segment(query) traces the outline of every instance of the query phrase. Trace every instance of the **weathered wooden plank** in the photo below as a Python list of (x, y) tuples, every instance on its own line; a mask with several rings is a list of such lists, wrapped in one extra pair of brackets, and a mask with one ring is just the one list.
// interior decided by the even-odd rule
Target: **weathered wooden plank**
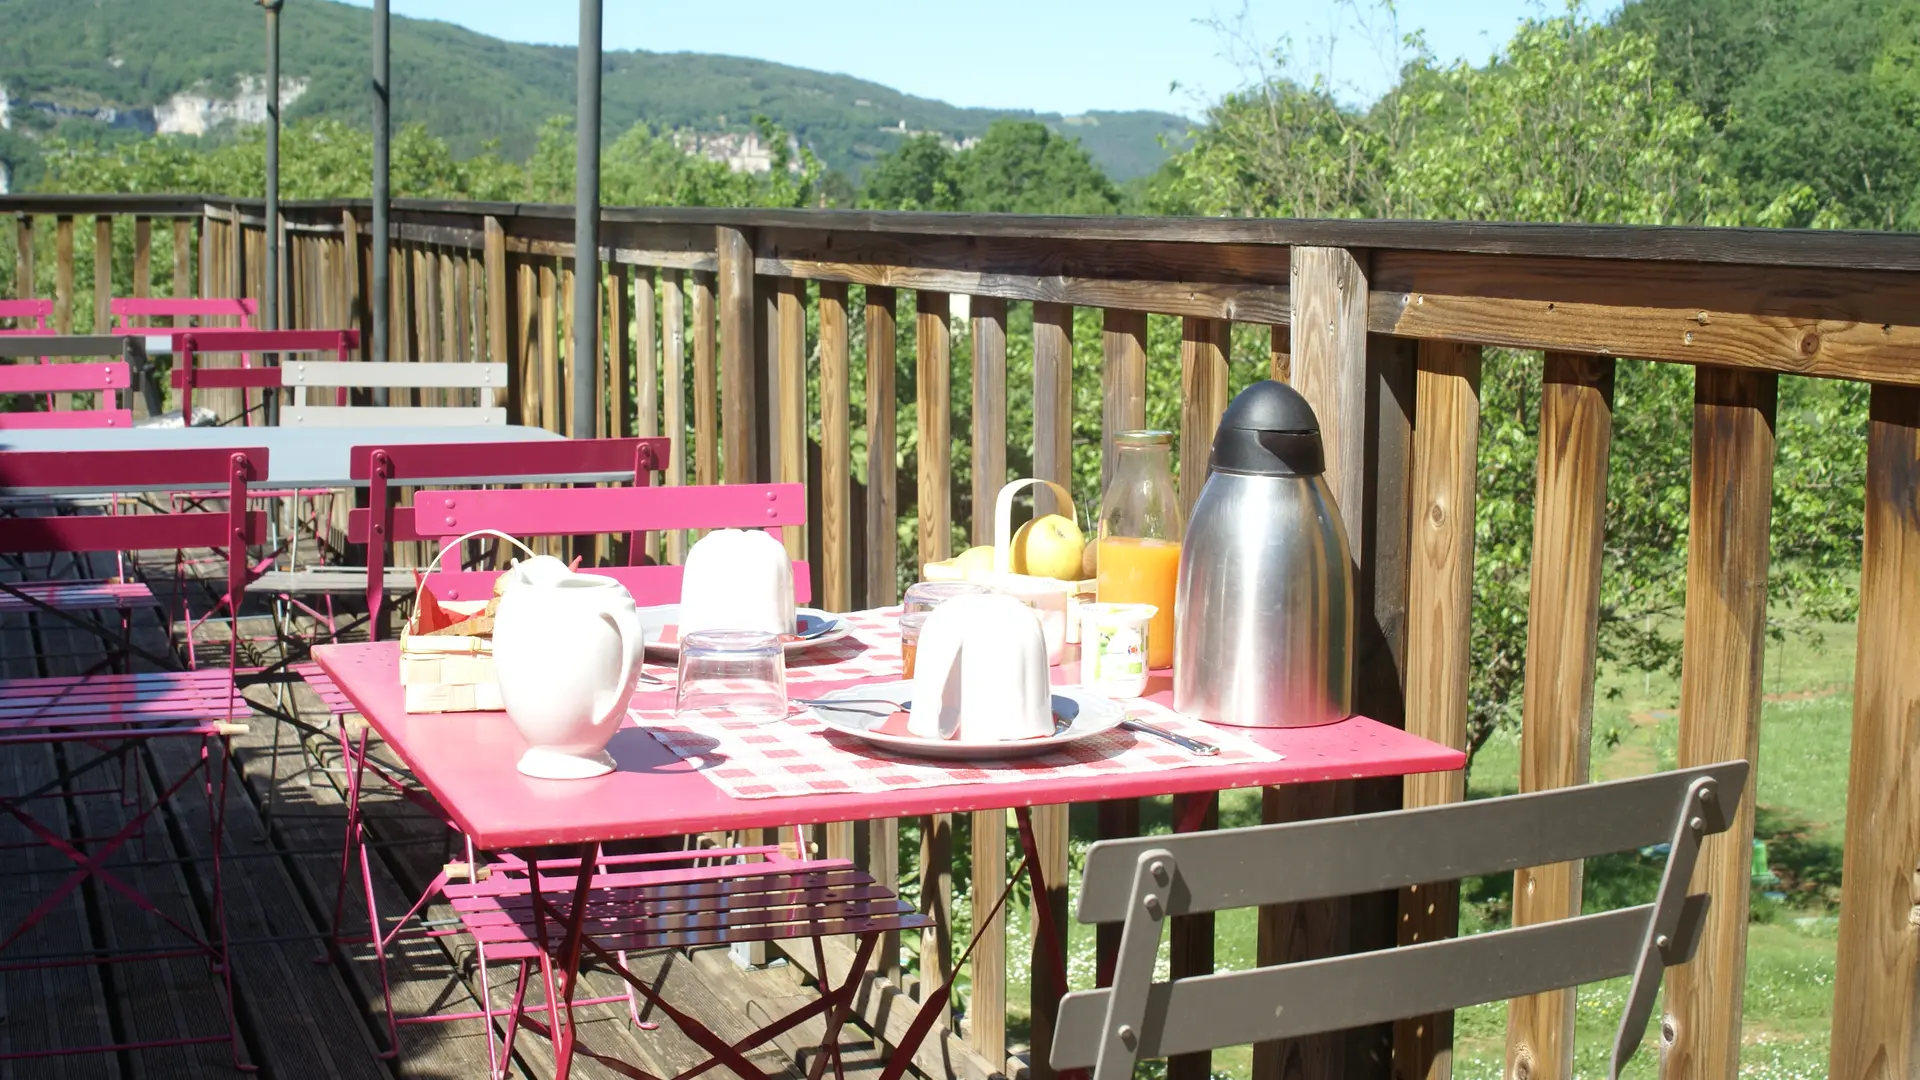
[(15, 287), (14, 294), (16, 299), (34, 299), (36, 292), (34, 236), (34, 220), (31, 215), (23, 214), (16, 218), (16, 250)]
[(601, 355), (601, 384), (606, 405), (597, 411), (598, 430), (611, 437), (622, 437), (631, 430), (629, 416), (635, 411), (634, 316), (633, 304), (634, 286), (631, 267), (619, 264), (608, 264), (605, 269), (605, 286), (602, 305), (606, 312), (606, 333)]
[(134, 244), (132, 278), (133, 296), (140, 298), (151, 297), (152, 220), (146, 216), (136, 217), (134, 224)]
[(113, 265), (112, 216), (98, 215), (94, 219), (94, 302), (93, 325), (95, 334), (105, 334), (111, 330), (110, 302), (113, 294)]
[(529, 426), (539, 426), (539, 352), (537, 282), (537, 268), (524, 260), (516, 260), (511, 264), (514, 268), (514, 289), (515, 299), (513, 311), (514, 362), (517, 375), (511, 384), (516, 396), (519, 423)]
[(56, 251), (54, 306), (54, 330), (60, 334), (72, 334), (73, 274), (73, 218), (66, 216), (56, 218)]
[[(846, 285), (828, 282), (820, 284), (819, 325), (821, 428), (821, 499), (822, 601), (829, 611), (851, 610), (853, 586), (851, 501), (850, 386), (850, 351)], [(850, 850), (852, 841), (850, 832), (843, 839)]]
[(1849, 898), (1840, 915), (1830, 1075), (1837, 1080), (1911, 1076), (1920, 1068), (1920, 854), (1920, 792), (1913, 779), (1920, 774), (1920, 666), (1914, 662), (1913, 642), (1920, 639), (1920, 390), (1875, 386), (1870, 397), (1865, 525), (1843, 873)]
[(868, 451), (867, 490), (867, 563), (865, 606), (872, 607), (890, 604), (897, 598), (896, 439), (896, 295), (893, 289), (869, 287), (865, 291), (866, 380)]
[(1291, 382), (1292, 359), (1291, 354), (1291, 327), (1287, 325), (1273, 325), (1270, 330), (1268, 377), (1276, 381)]
[(1503, 258), (1450, 253), (1380, 253), (1375, 271), (1387, 282), (1374, 299), (1368, 322), (1377, 331), (1417, 337), (1442, 337), (1494, 345), (1646, 358), (1907, 384), (1920, 383), (1920, 328), (1913, 316), (1920, 288), (1913, 278), (1860, 272), (1799, 270), (1776, 266), (1661, 265), (1655, 272), (1642, 263), (1583, 259)]
[(751, 368), (756, 327), (751, 247), (745, 234), (736, 228), (718, 227), (716, 233), (718, 264), (718, 315), (720, 322), (720, 381), (723, 449), (721, 461), (725, 483), (743, 483), (753, 481), (759, 443), (755, 425), (757, 410), (756, 379)]
[(1045, 950), (1037, 918), (1033, 921), (1029, 953), (1032, 1055), (1029, 1069), (1033, 1080), (1053, 1080), (1050, 1056), (1058, 1014), (1058, 1001), (1067, 988), (1054, 985), (1056, 965), (1064, 972), (1069, 925), (1068, 902), (1069, 854), (1069, 806), (1061, 805), (1032, 808), (1031, 815), (1038, 865), (1046, 886), (1044, 896), (1036, 896), (1036, 913), (1041, 902), (1049, 906), (1058, 935), (1053, 955)]
[[(353, 359), (365, 361), (370, 357), (366, 343), (372, 338), (365, 300), (365, 286), (362, 279), (361, 238), (357, 219), (350, 210), (342, 213), (341, 256), (339, 262), (340, 279), (337, 294), (338, 306), (337, 313), (338, 325), (343, 328), (354, 327), (361, 331), (362, 345), (356, 349)], [(500, 336), (491, 340), (494, 350), (488, 359), (498, 362), (508, 361), (506, 330), (503, 322)], [(499, 299), (505, 295), (504, 275), (499, 294), (489, 294), (489, 318), (497, 306), (504, 314), (505, 302)]]
[[(934, 990), (951, 982), (954, 972), (952, 942), (952, 900), (953, 815), (941, 814), (921, 818), (921, 845), (919, 865), (919, 911), (931, 918), (932, 924), (921, 931), (917, 997), (923, 1003)], [(951, 1020), (958, 1002), (949, 1000), (946, 1019)]]
[(971, 884), (977, 940), (971, 959), (971, 986), (966, 1008), (970, 1046), (988, 1062), (1006, 1061), (1007, 952), (1006, 909), (982, 925), (979, 921), (1007, 887), (1007, 834), (1005, 810), (973, 812), (971, 823)]
[[(1590, 735), (1614, 368), (1614, 361), (1551, 352), (1546, 358), (1542, 395), (1521, 748), (1521, 790), (1526, 793), (1588, 782)], [(1535, 1080), (1568, 1080), (1571, 1076), (1576, 994), (1564, 989), (1514, 1000), (1508, 1013), (1507, 1050), (1509, 1071), (1523, 1070)], [(1582, 875), (1578, 863), (1518, 870), (1515, 881), (1513, 922), (1516, 927), (1578, 915)]]
[(906, 267), (797, 259), (762, 259), (756, 263), (759, 274), (951, 293), (1007, 300), (1021, 300), (1096, 307), (1122, 307), (1141, 312), (1249, 322), (1284, 322), (1289, 316), (1288, 290), (1284, 287), (1167, 281), (1105, 280)]
[[(1481, 358), (1478, 346), (1424, 341), (1419, 344), (1413, 454), (1412, 514), (1413, 536), (1409, 584), (1407, 662), (1407, 730), (1433, 741), (1464, 751), (1467, 743), (1469, 644), (1472, 603), (1477, 452)], [(1451, 1013), (1407, 1019), (1395, 1024), (1395, 1080), (1446, 1080), (1451, 1074), (1453, 1019)], [(1458, 926), (1458, 882), (1435, 882), (1403, 889), (1400, 899), (1399, 944), (1410, 945), (1454, 936)], [(1464, 771), (1405, 777), (1402, 802), (1409, 808), (1442, 805), (1464, 799)]]
[[(1696, 374), (1685, 631), (1683, 642), (1678, 763), (1683, 768), (1736, 759), (1757, 761), (1765, 638), (1777, 376), (1703, 367)], [(1661, 1044), (1662, 1075), (1697, 1080), (1736, 1080), (1739, 1072), (1751, 847), (1754, 827), (1753, 781), (1751, 775), (1731, 829), (1705, 842), (1694, 872), (1699, 888), (1715, 897), (1691, 963), (1668, 970)]]
[(696, 484), (720, 483), (719, 450), (720, 431), (715, 330), (715, 278), (696, 272), (693, 277), (693, 367), (695, 444), (694, 467)]
[[(1175, 980), (1209, 974), (1214, 971), (1215, 915), (1210, 913), (1182, 916), (1169, 920), (1170, 977)], [(1174, 796), (1175, 830), (1183, 832), (1216, 829), (1219, 822), (1219, 797), (1217, 793)], [(1167, 1063), (1167, 1080), (1207, 1080), (1211, 1074), (1212, 1056), (1210, 1050), (1170, 1057)]]
[(942, 292), (917, 292), (916, 297), (916, 329), (918, 505), (918, 565), (946, 559), (951, 552), (951, 454), (950, 427), (951, 411), (949, 297)]
[[(575, 266), (571, 262), (561, 264), (559, 282), (559, 353), (562, 358), (562, 385), (555, 405), (559, 425), (555, 430), (570, 434), (574, 431), (573, 409), (576, 384), (584, 378), (591, 384), (596, 374), (594, 357), (579, 357), (574, 348), (574, 325), (575, 295), (578, 284)], [(589, 273), (588, 281), (596, 281), (595, 277)]]
[(1143, 312), (1108, 308), (1103, 314), (1103, 458), (1101, 485), (1103, 491), (1112, 477), (1114, 456), (1113, 435), (1121, 431), (1142, 429), (1145, 425), (1147, 315)]
[[(190, 220), (182, 218), (173, 221), (173, 269), (172, 296), (182, 298), (194, 295), (193, 282), (193, 254), (192, 225)], [(204, 244), (205, 237), (203, 232), (202, 239)]]
[(1230, 324), (1221, 320), (1190, 318), (1183, 319), (1181, 357), (1181, 413), (1179, 483), (1183, 519), (1189, 516), (1209, 473), (1208, 465), (1213, 436), (1227, 403)]
[(630, 433), (643, 437), (657, 436), (661, 431), (659, 368), (660, 350), (655, 270), (645, 266), (633, 274), (633, 304), (634, 422)]
[[(806, 383), (807, 350), (805, 283), (790, 279), (777, 282), (778, 342), (776, 351), (778, 408), (779, 481), (786, 483), (805, 483), (807, 478), (807, 441), (808, 429)], [(795, 526), (783, 529), (783, 538), (790, 556), (796, 559), (805, 558), (807, 547), (806, 526)]]
[(972, 352), (972, 407), (971, 416), (972, 544), (992, 545), (996, 494), (1007, 480), (1007, 381), (1006, 300), (978, 295), (969, 300)]
[(825, 219), (817, 216), (808, 226), (760, 229), (756, 254), (763, 263), (815, 262), (901, 270), (971, 272), (986, 277), (1081, 279), (1134, 283), (1174, 282), (1284, 287), (1288, 279), (1289, 257), (1285, 246), (1229, 242), (1168, 243), (1136, 233), (1125, 239), (1037, 238), (951, 231), (927, 234), (886, 231), (861, 232), (821, 227)]
[(551, 259), (542, 258), (537, 266), (539, 298), (537, 334), (538, 391), (536, 397), (539, 426), (551, 431), (560, 431), (560, 380), (557, 336), (559, 331), (559, 314), (556, 269)]
[[(1071, 490), (1072, 396), (1072, 307), (1062, 305), (1036, 302), (1033, 312), (1034, 338), (1033, 400), (1034, 404), (1033, 460), (1035, 477), (1056, 482)], [(1038, 488), (1033, 495), (1035, 516), (1064, 511), (1050, 491)], [(1088, 507), (1088, 513), (1096, 512), (1098, 507)]]
[(506, 236), (498, 218), (489, 215), (486, 219), (483, 250), (487, 321), (487, 359), (494, 362), (510, 363), (512, 315), (509, 296), (509, 262), (506, 249)]

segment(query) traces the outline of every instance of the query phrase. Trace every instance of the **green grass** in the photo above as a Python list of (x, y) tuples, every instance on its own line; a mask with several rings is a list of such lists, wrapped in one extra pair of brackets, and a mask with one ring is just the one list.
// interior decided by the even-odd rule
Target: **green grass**
[[(1758, 777), (1758, 836), (1768, 844), (1769, 861), (1781, 879), (1778, 899), (1755, 894), (1749, 933), (1741, 1076), (1767, 1080), (1825, 1076), (1832, 1003), (1837, 907), (1852, 704), (1853, 627), (1825, 627), (1815, 640), (1771, 644), (1767, 652)], [(1594, 722), (1594, 779), (1620, 778), (1675, 767), (1678, 681), (1661, 673), (1603, 672), (1597, 686)], [(1576, 1076), (1604, 1076), (1615, 1026), (1625, 1002), (1627, 982), (1622, 978), (1580, 990), (1576, 1029)], [(1502, 1076), (1506, 1005), (1498, 1003), (1464, 1010), (1457, 1017), (1455, 1075), (1465, 1080)], [(1588, 862), (1585, 900), (1589, 911), (1648, 901), (1657, 885), (1661, 862), (1632, 853)], [(1009, 908), (1009, 1018), (1012, 1041), (1024, 1043), (1028, 1028), (1029, 988), (1025, 962), (1032, 917), (1024, 891)], [(1517, 740), (1498, 737), (1478, 755), (1470, 781), (1470, 796), (1488, 798), (1518, 789)], [(1217, 970), (1244, 970), (1255, 966), (1255, 912), (1222, 912), (1216, 923)], [(1463, 932), (1502, 927), (1508, 918), (1511, 878), (1469, 880)], [(1075, 988), (1093, 985), (1095, 960), (1092, 929), (1074, 925), (1069, 940), (1069, 980)], [(1236, 791), (1222, 796), (1221, 821), (1224, 828), (1258, 823), (1258, 792)], [(1079, 866), (1094, 832), (1094, 806), (1075, 808), (1072, 888), (1077, 891)], [(1237, 1048), (1215, 1052), (1212, 1071), (1219, 1076), (1246, 1077), (1250, 1070), (1250, 1050)], [(1654, 1027), (1628, 1075), (1649, 1078), (1657, 1074)], [(1170, 805), (1162, 800), (1145, 808), (1144, 823), (1149, 832), (1170, 829)]]

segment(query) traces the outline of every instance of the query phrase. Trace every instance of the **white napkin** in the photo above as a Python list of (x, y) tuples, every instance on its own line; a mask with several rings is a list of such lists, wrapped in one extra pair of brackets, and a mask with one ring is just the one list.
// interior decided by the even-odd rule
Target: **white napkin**
[(916, 737), (980, 742), (1007, 741), (1053, 735), (1054, 730), (1046, 646), (1040, 623), (1029, 607), (1008, 596), (993, 594), (954, 598), (932, 611), (922, 629), (917, 652), (909, 730)]

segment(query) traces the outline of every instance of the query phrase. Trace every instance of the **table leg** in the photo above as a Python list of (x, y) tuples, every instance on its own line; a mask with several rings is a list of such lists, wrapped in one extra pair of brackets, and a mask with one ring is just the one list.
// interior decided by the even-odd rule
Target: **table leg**
[[(564, 1002), (549, 998), (549, 1019), (557, 1029), (562, 1004), (565, 1012), (565, 1028), (556, 1032), (556, 1080), (568, 1080), (576, 1033), (573, 1005), (587, 913), (587, 900), (600, 852), (597, 841), (582, 846), (576, 882), (560, 952), (560, 984)], [(535, 876), (535, 895), (539, 896), (538, 880)]]
[[(1030, 808), (1020, 807), (1014, 810), (1025, 863), (1031, 879), (1037, 941), (1041, 959), (1036, 959), (1034, 977), (1031, 982), (1033, 1025), (1031, 1044), (1033, 1060), (1032, 1070), (1036, 1075), (1051, 1069), (1045, 1064), (1050, 1055), (1052, 1038), (1051, 1019), (1058, 1016), (1058, 1001), (1067, 991), (1065, 940), (1052, 897), (1052, 888), (1059, 887), (1064, 892), (1065, 880), (1050, 883)], [(1044, 1015), (1050, 1021), (1043, 1025), (1040, 1021)]]

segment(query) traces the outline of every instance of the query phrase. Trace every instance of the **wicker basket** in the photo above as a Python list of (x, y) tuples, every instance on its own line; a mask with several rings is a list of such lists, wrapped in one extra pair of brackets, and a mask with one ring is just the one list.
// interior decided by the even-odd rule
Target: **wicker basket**
[[(427, 579), (446, 552), (477, 536), (490, 535), (505, 539), (531, 556), (533, 552), (514, 538), (491, 530), (481, 530), (461, 536), (444, 546), (425, 570), (416, 593), (414, 611), (402, 631), (400, 668), (405, 710), (408, 714), (480, 711), (500, 711), (504, 709), (497, 680), (491, 634), (421, 634), (416, 632), (421, 593)], [(491, 601), (446, 601), (439, 604), (444, 610), (465, 616), (479, 615), (497, 601), (497, 596)]]

